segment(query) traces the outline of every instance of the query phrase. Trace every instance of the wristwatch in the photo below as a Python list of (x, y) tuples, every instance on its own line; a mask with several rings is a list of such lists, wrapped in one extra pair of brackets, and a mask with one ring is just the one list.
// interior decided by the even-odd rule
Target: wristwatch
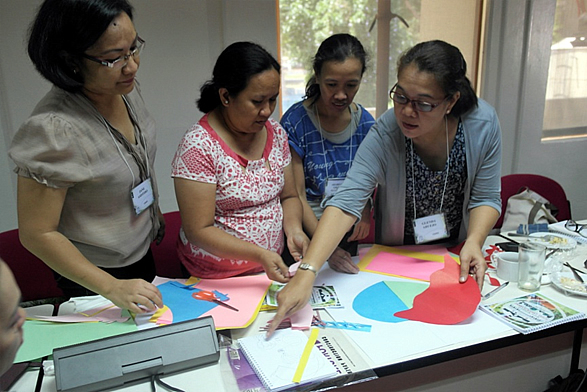
[(312, 272), (316, 275), (317, 275), (318, 271), (311, 265), (307, 263), (301, 263), (298, 268), (302, 270), (308, 270)]

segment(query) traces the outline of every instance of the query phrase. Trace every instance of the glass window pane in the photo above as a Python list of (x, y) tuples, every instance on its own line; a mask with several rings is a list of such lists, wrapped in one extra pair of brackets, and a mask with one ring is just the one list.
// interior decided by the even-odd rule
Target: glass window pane
[[(377, 12), (377, 0), (279, 0), (280, 34), (282, 77), (282, 114), (294, 103), (300, 101), (305, 94), (305, 87), (311, 73), (311, 64), (315, 53), (321, 42), (332, 34), (347, 33), (354, 35), (360, 40), (370, 57), (359, 92), (354, 99), (374, 114), (375, 97), (377, 29), (374, 22)], [(402, 51), (416, 43), (419, 36), (420, 0), (405, 1), (401, 0), (386, 0), (391, 2), (392, 12), (400, 15), (410, 27), (408, 29), (399, 18), (392, 19), (390, 29), (390, 40), (393, 44), (390, 49), (390, 81), (395, 80), (395, 62)]]
[(587, 85), (587, 39), (587, 16), (585, 0), (557, 0), (549, 69), (545, 102), (543, 129), (543, 140), (548, 140), (587, 136)]
[[(358, 37), (370, 56), (367, 70), (364, 75), (361, 87), (354, 101), (361, 104), (375, 116), (376, 88), (377, 26), (376, 18), (378, 10), (378, 0), (279, 0), (280, 50), (280, 60), (282, 68), (281, 114), (304, 96), (306, 83), (310, 76), (313, 57), (320, 43), (329, 36), (336, 33), (348, 33)], [(481, 13), (481, 0), (463, 2), (462, 0), (383, 0), (389, 2), (392, 15), (389, 30), (389, 54), (388, 71), (389, 85), (379, 92), (386, 94), (396, 80), (396, 63), (401, 53), (422, 40), (442, 39), (459, 47), (467, 60), (470, 80), (476, 85), (477, 69), (480, 37)]]

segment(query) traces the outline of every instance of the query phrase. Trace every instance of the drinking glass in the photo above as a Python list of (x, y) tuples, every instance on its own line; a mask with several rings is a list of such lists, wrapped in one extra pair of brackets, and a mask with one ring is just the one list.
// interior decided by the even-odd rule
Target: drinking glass
[(518, 287), (523, 290), (528, 291), (537, 291), (540, 287), (545, 261), (546, 247), (540, 244), (529, 242), (519, 244), (518, 257)]

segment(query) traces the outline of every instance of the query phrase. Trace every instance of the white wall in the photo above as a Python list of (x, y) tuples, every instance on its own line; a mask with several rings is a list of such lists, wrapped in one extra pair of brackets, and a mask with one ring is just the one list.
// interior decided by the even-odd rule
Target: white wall
[[(158, 151), (155, 169), (159, 184), (162, 212), (177, 210), (170, 172), (171, 161), (181, 137), (187, 128), (202, 116), (195, 105), (200, 86), (210, 77), (215, 60), (225, 46), (235, 41), (246, 40), (258, 42), (277, 58), (276, 12), (274, 0), (165, 0), (131, 0), (135, 8), (135, 25), (139, 34), (147, 41), (146, 48), (141, 57), (141, 66), (138, 77), (145, 100), (158, 125)], [(49, 88), (49, 84), (38, 75), (26, 54), (26, 31), (41, 0), (2, 0), (0, 7), (0, 129), (2, 136), (0, 140), (0, 231), (17, 228), (16, 207), (16, 175), (12, 172), (13, 164), (7, 156), (8, 147), (15, 132)]]

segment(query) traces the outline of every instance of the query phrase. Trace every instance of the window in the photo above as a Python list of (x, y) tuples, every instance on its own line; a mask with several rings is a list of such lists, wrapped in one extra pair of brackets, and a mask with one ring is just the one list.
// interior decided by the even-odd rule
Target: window
[[(329, 36), (336, 33), (348, 33), (357, 37), (371, 56), (359, 92), (355, 98), (356, 102), (360, 103), (375, 116), (376, 100), (378, 96), (385, 97), (387, 105), (383, 110), (392, 105), (387, 94), (396, 79), (396, 63), (401, 53), (420, 41), (435, 39), (442, 39), (460, 48), (469, 64), (469, 77), (474, 84), (476, 80), (480, 37), (480, 27), (482, 0), (464, 2), (459, 0), (382, 0), (386, 2), (379, 4), (377, 0), (279, 0), (280, 42), (282, 73), (281, 113), (285, 112), (292, 104), (302, 99), (305, 92), (305, 86), (311, 74), (311, 64), (315, 53), (320, 43)], [(388, 74), (388, 85), (376, 89), (377, 71), (377, 50), (378, 12), (391, 12), (391, 19), (389, 25), (389, 50), (388, 61), (379, 62), (387, 65), (388, 69), (380, 71)]]
[(545, 102), (542, 140), (556, 140), (587, 136), (587, 85), (587, 31), (587, 0), (557, 0), (549, 69)]

